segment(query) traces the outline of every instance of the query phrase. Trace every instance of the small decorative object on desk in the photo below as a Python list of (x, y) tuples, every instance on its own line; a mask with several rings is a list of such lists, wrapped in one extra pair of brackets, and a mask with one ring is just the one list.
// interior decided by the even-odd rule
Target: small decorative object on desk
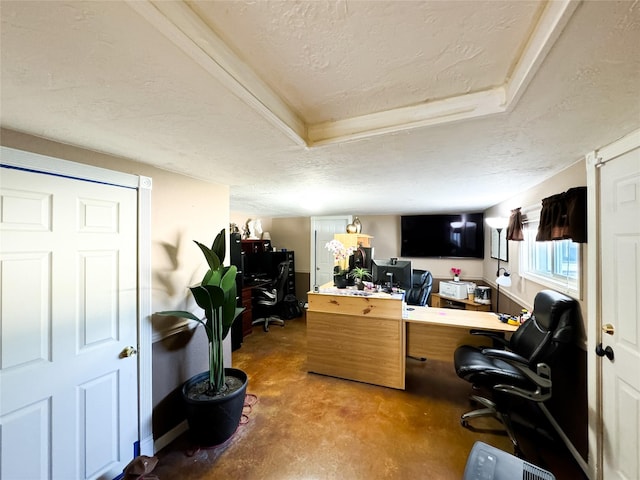
[(453, 274), (453, 279), (454, 281), (458, 281), (460, 280), (459, 276), (461, 272), (461, 269), (456, 267), (451, 268), (451, 270)]
[(472, 282), (469, 282), (467, 285), (468, 299), (470, 301), (475, 301), (475, 294), (476, 284)]
[(362, 231), (362, 226), (361, 222), (357, 216), (355, 216), (352, 223), (355, 227), (356, 228), (356, 232), (354, 233), (360, 234)]

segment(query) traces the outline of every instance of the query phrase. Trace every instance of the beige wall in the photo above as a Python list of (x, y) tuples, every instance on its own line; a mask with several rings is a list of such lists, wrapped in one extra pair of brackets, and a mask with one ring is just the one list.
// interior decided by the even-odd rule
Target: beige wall
[[(86, 150), (3, 129), (0, 133), (0, 143), (4, 146), (131, 174), (147, 176), (153, 179), (151, 232), (152, 246), (151, 256), (152, 278), (152, 311), (171, 309), (184, 309), (197, 311), (186, 286), (200, 280), (206, 269), (201, 252), (191, 240), (195, 239), (209, 245), (219, 230), (229, 226), (229, 189), (225, 186), (215, 185), (155, 168), (138, 162)], [(207, 344), (201, 328), (195, 332), (175, 335), (155, 342), (153, 348), (153, 379), (154, 435), (156, 439), (181, 421), (180, 415), (170, 421), (158, 414), (158, 407), (167, 412), (181, 411), (180, 399), (176, 395), (176, 388), (192, 375), (207, 369)], [(153, 317), (153, 323), (156, 339), (172, 326), (166, 317)]]
[[(509, 217), (511, 210), (520, 207), (524, 209), (541, 204), (542, 199), (555, 194), (561, 193), (573, 187), (586, 185), (586, 165), (585, 160), (581, 160), (543, 183), (489, 209), (485, 213), (485, 217), (496, 216)], [(531, 309), (535, 295), (541, 290), (547, 287), (519, 276), (519, 256), (520, 242), (508, 241), (508, 262), (501, 262), (501, 266), (505, 267), (512, 273), (512, 286), (508, 288), (501, 288), (500, 293)], [(497, 269), (497, 260), (490, 258), (489, 250), (490, 244), (489, 239), (490, 231), (486, 228), (485, 235), (485, 252), (484, 269), (486, 281), (495, 287), (495, 273)], [(586, 322), (587, 314), (587, 303), (584, 297), (587, 281), (587, 249), (585, 244), (581, 250), (582, 260), (582, 283), (583, 287), (582, 296), (579, 300), (583, 318)]]
[[(586, 185), (586, 168), (585, 161), (581, 160), (543, 183), (523, 192), (519, 195), (486, 210), (485, 217), (494, 216), (509, 216), (512, 208), (539, 205), (542, 199), (576, 186)], [(435, 278), (451, 278), (450, 268), (455, 267), (462, 269), (462, 280), (482, 281), (489, 284), (495, 288), (495, 273), (497, 269), (497, 260), (490, 257), (490, 229), (485, 226), (485, 259), (450, 259), (410, 258), (414, 268), (430, 270)], [(308, 273), (310, 266), (310, 219), (306, 217), (271, 219), (271, 234), (274, 245), (296, 251), (296, 272)], [(375, 258), (400, 257), (400, 215), (359, 215), (363, 228), (362, 232), (373, 236), (372, 242)], [(511, 271), (513, 287), (500, 289), (501, 298), (504, 296), (521, 306), (532, 308), (535, 295), (545, 287), (530, 280), (525, 280), (518, 275), (519, 264), (518, 259), (520, 243), (516, 242), (509, 242), (509, 261), (500, 263)], [(587, 248), (582, 248), (582, 283), (586, 286), (587, 276)], [(586, 320), (586, 302), (584, 298), (580, 300), (582, 315)], [(437, 281), (433, 290), (438, 291)]]
[[(271, 236), (273, 244), (278, 248), (282, 247), (295, 251), (296, 265), (296, 272), (310, 274), (310, 217), (295, 217), (293, 218), (272, 218)], [(379, 259), (394, 257), (400, 258), (400, 215), (375, 215), (365, 216), (359, 215), (363, 228), (362, 232), (374, 237), (371, 241), (374, 248), (374, 257)], [(447, 278), (451, 277), (450, 269), (455, 266), (462, 269), (463, 279), (478, 280), (483, 279), (483, 262), (479, 259), (447, 259), (413, 258), (406, 257), (411, 260), (414, 268), (430, 270), (435, 278)]]

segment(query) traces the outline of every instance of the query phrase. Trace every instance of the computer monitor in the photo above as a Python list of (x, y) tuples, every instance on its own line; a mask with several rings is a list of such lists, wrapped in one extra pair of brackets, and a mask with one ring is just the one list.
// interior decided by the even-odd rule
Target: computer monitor
[[(412, 266), (411, 261), (406, 260), (388, 259), (384, 260), (378, 259), (373, 259), (372, 264), (372, 272), (373, 282), (378, 285), (386, 286), (391, 281), (393, 285), (405, 290), (412, 288)], [(387, 274), (392, 274), (391, 277)]]

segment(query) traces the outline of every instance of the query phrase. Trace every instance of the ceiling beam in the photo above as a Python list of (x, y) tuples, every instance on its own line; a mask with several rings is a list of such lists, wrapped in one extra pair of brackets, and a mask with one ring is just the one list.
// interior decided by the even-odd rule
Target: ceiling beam
[(183, 1), (128, 0), (129, 5), (239, 98), (254, 109), (299, 145), (310, 147), (349, 141), (422, 127), (466, 120), (507, 111), (513, 108), (521, 97), (578, 6), (582, 0), (556, 0), (547, 2), (513, 70), (502, 86), (491, 89), (355, 117), (308, 125), (243, 61), (236, 55), (196, 13)]
[(297, 144), (306, 145), (306, 125), (274, 91), (256, 75), (254, 71), (231, 50), (216, 34), (186, 3), (179, 1), (128, 0), (128, 4), (146, 20), (240, 99), (257, 111), (282, 131)]

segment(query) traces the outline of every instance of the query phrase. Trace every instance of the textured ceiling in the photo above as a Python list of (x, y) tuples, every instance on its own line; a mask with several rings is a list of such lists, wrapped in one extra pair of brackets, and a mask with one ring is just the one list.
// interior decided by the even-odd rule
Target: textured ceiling
[(340, 213), (373, 214), (482, 210), (540, 182), (579, 160), (586, 153), (640, 127), (640, 5), (634, 1), (543, 2), (539, 1), (289, 1), (89, 2), (43, 1), (1, 2), (1, 127), (140, 161), (205, 180), (231, 185), (231, 209), (266, 216), (290, 216)]

